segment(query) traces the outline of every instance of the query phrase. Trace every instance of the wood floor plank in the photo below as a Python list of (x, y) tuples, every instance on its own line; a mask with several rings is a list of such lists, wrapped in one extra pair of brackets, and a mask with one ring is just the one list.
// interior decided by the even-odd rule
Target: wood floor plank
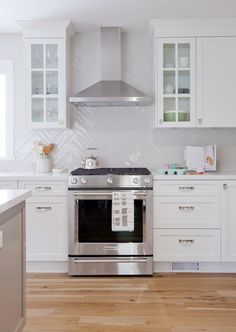
[(27, 279), (27, 323), (24, 332), (137, 332), (236, 332), (236, 275), (232, 274), (158, 274), (153, 277), (81, 277), (69, 277), (65, 274), (30, 274)]

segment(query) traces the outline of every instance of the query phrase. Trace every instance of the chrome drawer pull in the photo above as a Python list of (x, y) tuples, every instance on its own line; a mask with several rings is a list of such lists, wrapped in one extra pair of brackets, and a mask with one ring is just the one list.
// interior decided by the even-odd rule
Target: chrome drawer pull
[(194, 242), (194, 240), (193, 239), (189, 240), (191, 239), (187, 240), (180, 239), (177, 241), (181, 244), (193, 244)]
[(35, 209), (39, 211), (48, 211), (52, 210), (52, 207), (36, 207)]
[(196, 188), (193, 186), (180, 186), (179, 189), (181, 191), (192, 191)]
[(53, 189), (49, 186), (42, 186), (44, 187), (39, 186), (34, 188), (36, 189), (34, 190), (39, 191), (47, 191)]
[(193, 206), (179, 206), (179, 210), (183, 212), (190, 212), (194, 210), (196, 208)]
[(147, 259), (145, 258), (137, 258), (133, 259), (97, 259), (99, 260), (93, 259), (83, 259), (85, 260), (75, 259), (72, 261), (75, 263), (147, 263)]

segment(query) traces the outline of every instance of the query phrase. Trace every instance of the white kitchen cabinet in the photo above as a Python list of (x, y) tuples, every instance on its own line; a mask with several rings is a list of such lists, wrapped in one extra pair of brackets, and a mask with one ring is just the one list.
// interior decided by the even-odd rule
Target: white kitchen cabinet
[(161, 180), (159, 181), (154, 181), (154, 198), (153, 215), (154, 237), (153, 241), (154, 253), (154, 261), (177, 262), (217, 262), (221, 260), (221, 206), (220, 202), (221, 194), (221, 184), (219, 181), (187, 180)]
[(220, 228), (220, 202), (219, 197), (212, 196), (196, 197), (190, 197), (186, 196), (182, 197), (176, 196), (178, 197), (154, 197), (154, 228)]
[(71, 35), (71, 26), (69, 21), (49, 22), (22, 22), (24, 37), (25, 63), (26, 102), (26, 120), (29, 127), (34, 128), (64, 128), (68, 127), (69, 115), (68, 95), (69, 89), (69, 38)]
[(68, 260), (68, 229), (67, 194), (67, 181), (48, 181), (30, 180), (28, 181), (19, 181), (18, 187), (21, 189), (32, 189), (32, 197), (26, 201), (26, 258), (27, 262), (64, 262)]
[(195, 104), (195, 38), (157, 38), (157, 65), (156, 69), (157, 85), (157, 127), (192, 127), (196, 125)]
[(67, 210), (66, 197), (33, 197), (27, 200), (26, 209), (26, 247), (27, 261), (39, 261), (43, 262), (48, 261), (67, 261), (68, 251), (68, 247), (67, 214)]
[(204, 38), (197, 38), (197, 119), (199, 127), (236, 127), (235, 97), (236, 77), (236, 37), (208, 37)]
[[(156, 68), (156, 127), (166, 128), (183, 127), (215, 128), (232, 127), (236, 127), (235, 97), (236, 75), (236, 20), (228, 18), (227, 19), (175, 20), (153, 20), (151, 23), (155, 30), (156, 54), (155, 58)], [(189, 95), (186, 93), (189, 88)], [(184, 94), (178, 93), (182, 91)]]
[(221, 229), (222, 235), (222, 260), (226, 262), (231, 262), (236, 261), (236, 181), (229, 181), (222, 184), (222, 193), (223, 191), (222, 200), (222, 231)]
[(188, 230), (190, 229), (167, 229), (154, 229), (154, 237), (153, 241), (154, 245), (154, 261), (162, 261), (181, 262), (186, 261), (188, 262), (193, 261), (202, 262), (206, 261), (210, 262), (221, 261), (220, 242), (220, 230), (216, 230), (212, 229), (208, 230), (196, 229)]

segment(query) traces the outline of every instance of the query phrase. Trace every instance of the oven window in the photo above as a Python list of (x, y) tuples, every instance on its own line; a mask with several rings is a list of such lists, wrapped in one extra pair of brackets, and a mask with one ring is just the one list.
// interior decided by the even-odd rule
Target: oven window
[(78, 239), (80, 243), (98, 243), (102, 242), (107, 243), (114, 243), (137, 242), (143, 242), (143, 213), (145, 206), (143, 206), (143, 200), (134, 200), (134, 231), (130, 232), (126, 231), (113, 232), (111, 228), (112, 200), (80, 200), (78, 206)]

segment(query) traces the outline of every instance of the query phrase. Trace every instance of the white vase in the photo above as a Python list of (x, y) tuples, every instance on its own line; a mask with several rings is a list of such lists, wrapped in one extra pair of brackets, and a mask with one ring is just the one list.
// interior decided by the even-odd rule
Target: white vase
[(51, 163), (50, 159), (48, 155), (40, 155), (37, 157), (36, 164), (36, 172), (41, 173), (47, 173), (51, 172)]

